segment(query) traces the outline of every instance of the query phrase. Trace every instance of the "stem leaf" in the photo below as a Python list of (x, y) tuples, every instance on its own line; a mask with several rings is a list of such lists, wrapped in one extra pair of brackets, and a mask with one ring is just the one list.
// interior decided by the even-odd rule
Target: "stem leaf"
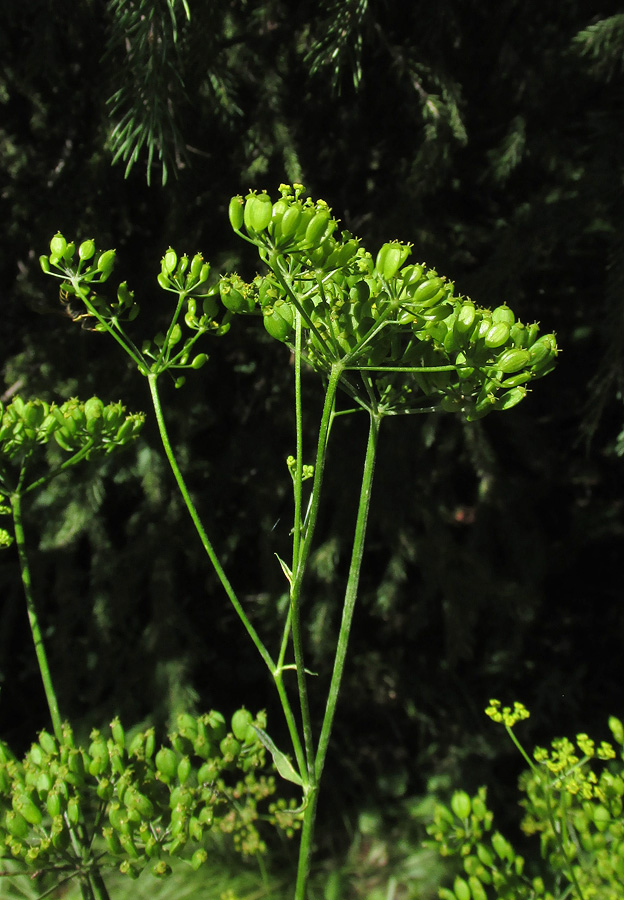
[(252, 726), (261, 742), (271, 755), (276, 768), (281, 777), (299, 786), (303, 787), (303, 782), (300, 776), (295, 770), (287, 756), (279, 750), (266, 732), (254, 725)]

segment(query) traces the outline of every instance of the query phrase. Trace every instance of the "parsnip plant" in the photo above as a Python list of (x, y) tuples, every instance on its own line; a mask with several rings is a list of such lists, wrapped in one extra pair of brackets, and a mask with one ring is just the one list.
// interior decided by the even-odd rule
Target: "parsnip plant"
[[(397, 242), (385, 243), (374, 258), (352, 234), (341, 230), (326, 203), (306, 198), (303, 186), (281, 185), (279, 198), (273, 201), (266, 192), (231, 198), (229, 220), (236, 234), (255, 247), (265, 270), (248, 284), (234, 274), (215, 279), (200, 253), (190, 258), (170, 248), (163, 257), (157, 282), (171, 297), (171, 317), (166, 332), (135, 341), (130, 331), (139, 310), (134, 294), (124, 281), (112, 297), (100, 288), (112, 273), (115, 251), (97, 252), (92, 239), (74, 245), (57, 233), (41, 263), (44, 272), (60, 280), (61, 296), (93, 330), (108, 332), (134, 362), (140, 374), (146, 378), (165, 453), (204, 550), (280, 698), (291, 746), (277, 748), (260, 720), (246, 720), (245, 738), (251, 756), (268, 750), (277, 773), (301, 790), (299, 809), (274, 815), (289, 828), (297, 817), (301, 827), (298, 870), (294, 892), (295, 900), (306, 900), (319, 792), (336, 712), (359, 583), (380, 428), (386, 416), (453, 412), (473, 421), (495, 411), (510, 409), (525, 398), (530, 384), (553, 369), (558, 351), (554, 334), (540, 336), (538, 324), (523, 325), (505, 303), (490, 311), (455, 293), (453, 284), (424, 264), (408, 264), (411, 246)], [(237, 315), (258, 317), (270, 335), (288, 347), (293, 360), (293, 450), (285, 465), (293, 486), (292, 546), (288, 559), (277, 559), (288, 585), (289, 601), (278, 646), (270, 649), (256, 629), (223, 568), (190, 495), (167, 430), (158, 381), (163, 375), (172, 376), (177, 386), (209, 361), (200, 339), (225, 335)], [(303, 628), (305, 579), (322, 502), (325, 467), (337, 421), (348, 414), (368, 417), (368, 438), (362, 454), (362, 476), (340, 627), (333, 653), (333, 673), (325, 689), (307, 670)], [(315, 448), (304, 447), (304, 414), (301, 380), (304, 365), (317, 372), (324, 396)], [(142, 801), (133, 805), (131, 835), (141, 861), (145, 855), (141, 839), (151, 809)], [(317, 729), (311, 717), (308, 691), (324, 692), (325, 713)], [(204, 782), (197, 774), (199, 797), (191, 815), (201, 822)], [(118, 801), (102, 798), (103, 814), (109, 815), (114, 803), (126, 804), (126, 794)], [(122, 834), (111, 819), (112, 836), (125, 850)], [(27, 794), (36, 807), (39, 796), (36, 784)], [(161, 782), (156, 755), (156, 773), (145, 777)], [(135, 788), (153, 804), (143, 787)], [(8, 799), (15, 781), (4, 790)]]

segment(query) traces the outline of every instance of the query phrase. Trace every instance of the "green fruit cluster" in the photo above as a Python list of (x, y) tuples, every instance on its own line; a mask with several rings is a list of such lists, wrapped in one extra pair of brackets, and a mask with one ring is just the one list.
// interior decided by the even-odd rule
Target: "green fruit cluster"
[[(139, 434), (145, 418), (143, 413), (128, 414), (120, 402), (105, 405), (101, 399), (95, 396), (83, 402), (74, 397), (59, 406), (36, 398), (26, 401), (16, 395), (8, 406), (0, 405), (0, 473), (6, 471), (6, 461), (24, 462), (37, 446), (44, 445), (52, 439), (64, 450), (71, 453), (84, 449), (86, 458), (98, 452), (108, 452), (127, 443)], [(0, 475), (0, 484), (5, 479)]]
[[(171, 246), (163, 256), (157, 282), (162, 289), (178, 296), (167, 331), (156, 335), (153, 340), (145, 340), (140, 351), (122, 329), (122, 323), (134, 321), (140, 309), (126, 281), (119, 284), (115, 298), (92, 289), (109, 278), (115, 262), (115, 250), (96, 254), (94, 242), (90, 240), (81, 243), (76, 254), (75, 243), (68, 244), (64, 236), (58, 232), (50, 243), (50, 255), (39, 257), (43, 273), (63, 279), (60, 290), (60, 298), (71, 318), (82, 323), (83, 327), (96, 331), (110, 331), (124, 346), (144, 375), (179, 369), (199, 369), (208, 361), (208, 355), (196, 352), (195, 343), (202, 334), (223, 335), (229, 331), (231, 314), (219, 301), (219, 284), (209, 285), (210, 266), (198, 252), (191, 259), (185, 254), (180, 256)], [(183, 335), (182, 322), (192, 333), (190, 337)], [(175, 386), (181, 386), (185, 379), (178, 376)]]
[(22, 761), (17, 759), (5, 744), (0, 743), (0, 856), (8, 854), (39, 871), (49, 867), (67, 871), (99, 863), (103, 851), (126, 874), (136, 876), (147, 867), (156, 875), (169, 874), (171, 858), (182, 857), (197, 869), (207, 858), (201, 842), (208, 831), (215, 828), (233, 835), (235, 847), (243, 853), (257, 853), (265, 849), (256, 826), (260, 817), (259, 805), (274, 793), (274, 779), (258, 773), (265, 763), (265, 750), (252, 726), (265, 727), (264, 713), (254, 717), (246, 710), (238, 710), (233, 716), (230, 730), (221, 714), (215, 711), (199, 716), (179, 714), (176, 728), (165, 745), (157, 746), (153, 728), (138, 732), (128, 739), (118, 719), (113, 720), (108, 737), (94, 729), (87, 747), (77, 746), (70, 727), (65, 724), (61, 741), (43, 730)]
[(424, 264), (406, 264), (412, 247), (395, 241), (383, 244), (375, 259), (348, 231), (340, 231), (325, 201), (302, 200), (302, 185), (281, 185), (279, 199), (273, 203), (266, 192), (231, 199), (230, 220), (236, 232), (256, 246), (270, 273), (249, 285), (228, 283), (220, 295), (233, 313), (251, 313), (254, 303), (261, 309), (267, 331), (277, 339), (293, 345), (295, 317), (299, 314), (304, 332), (302, 354), (313, 368), (326, 372), (339, 361), (345, 366), (342, 385), (363, 406), (374, 388), (379, 409), (385, 413), (412, 412), (432, 408), (460, 412), (471, 421), (494, 411), (511, 408), (525, 397), (529, 383), (553, 370), (558, 350), (554, 334), (540, 335), (538, 324), (524, 325), (504, 303), (493, 310), (478, 307), (466, 297), (455, 296), (453, 284)]
[[(440, 888), (440, 900), (556, 900), (568, 896), (620, 898), (624, 875), (624, 727), (619, 719), (610, 717), (609, 727), (620, 752), (609, 742), (596, 743), (585, 734), (578, 734), (574, 741), (562, 737), (553, 740), (550, 748), (535, 748), (531, 767), (521, 776), (519, 785), (525, 796), (521, 803), (525, 813), (521, 826), (526, 836), (539, 836), (543, 870), (528, 873), (524, 859), (501, 833), (492, 829), (493, 817), (486, 804), (486, 788), (481, 788), (473, 798), (464, 791), (455, 791), (448, 805), (436, 804), (433, 820), (426, 830), (433, 840), (428, 844), (445, 857), (456, 856), (462, 861), (462, 872), (455, 877), (452, 887)], [(507, 707), (501, 711), (500, 721), (510, 730), (518, 719), (509, 724), (502, 717), (512, 711)], [(500, 704), (495, 700), (489, 709), (499, 715)], [(524, 707), (517, 703), (515, 709), (525, 714)]]
[[(90, 292), (91, 288), (107, 281), (113, 270), (116, 259), (116, 252), (112, 249), (101, 252), (96, 251), (95, 243), (91, 239), (84, 241), (76, 248), (75, 242), (68, 242), (61, 233), (57, 233), (50, 242), (50, 254), (40, 256), (39, 260), (43, 273), (62, 279), (60, 290), (60, 298), (71, 318), (82, 322), (84, 327), (99, 331), (106, 330), (99, 318), (114, 322), (133, 321), (139, 313), (139, 307), (134, 298), (134, 292), (130, 291), (126, 282), (120, 284), (115, 297), (107, 298), (95, 292)], [(84, 304), (84, 296), (87, 296), (91, 309)], [(77, 310), (73, 306), (74, 301), (79, 305)]]

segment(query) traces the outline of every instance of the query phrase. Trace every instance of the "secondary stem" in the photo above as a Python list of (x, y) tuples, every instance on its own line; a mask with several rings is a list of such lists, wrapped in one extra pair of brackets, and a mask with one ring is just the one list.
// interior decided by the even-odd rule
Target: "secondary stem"
[(162, 411), (157, 384), (157, 374), (149, 373), (148, 380), (154, 409), (160, 433), (162, 444), (179, 489), (204, 548), (229, 600), (237, 613), (250, 637), (272, 675), (278, 692), (299, 766), (303, 764), (303, 756), (296, 723), (283, 682), (281, 667), (276, 665), (241, 605), (231, 584), (224, 571), (204, 528), (191, 497), (172, 449)]
[(191, 497), (172, 449), (162, 411), (157, 384), (157, 375), (151, 373), (147, 376), (163, 447), (179, 489), (201, 541), (205, 551), (229, 599), (268, 668), (273, 674), (275, 665), (270, 655), (242, 607), (231, 584), (224, 571), (204, 528)]
[(21, 484), (10, 497), (13, 518), (15, 539), (19, 558), (23, 588), (26, 601), (27, 611), (37, 659), (41, 677), (51, 718), (54, 733), (59, 743), (63, 742), (62, 724), (57, 697), (54, 689), (32, 589), (30, 570), (27, 554), (22, 520), (21, 497)]

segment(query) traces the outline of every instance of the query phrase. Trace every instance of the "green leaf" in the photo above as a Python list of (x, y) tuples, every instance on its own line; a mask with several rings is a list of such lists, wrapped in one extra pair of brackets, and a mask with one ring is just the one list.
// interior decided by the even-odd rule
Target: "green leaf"
[(300, 776), (295, 770), (287, 756), (280, 751), (266, 732), (254, 725), (252, 726), (261, 742), (271, 755), (276, 768), (281, 777), (299, 786), (303, 786), (303, 782)]

